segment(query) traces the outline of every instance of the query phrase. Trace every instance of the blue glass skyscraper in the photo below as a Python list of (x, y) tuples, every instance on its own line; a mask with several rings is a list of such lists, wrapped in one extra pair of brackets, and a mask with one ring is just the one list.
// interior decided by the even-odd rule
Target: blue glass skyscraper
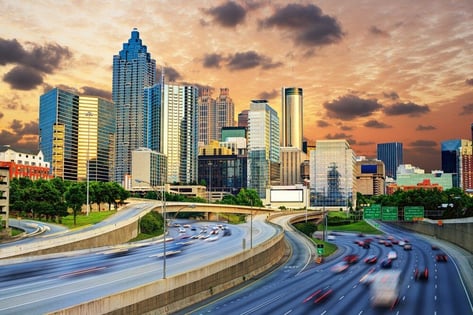
[(141, 147), (147, 147), (148, 141), (147, 119), (148, 119), (147, 107), (143, 99), (145, 87), (153, 86), (156, 82), (156, 62), (147, 51), (147, 46), (143, 45), (137, 29), (133, 29), (131, 33), (131, 37), (128, 42), (123, 44), (123, 48), (119, 53), (113, 57), (113, 76), (112, 97), (115, 105), (116, 119), (115, 168), (114, 181), (124, 184), (126, 177), (131, 174), (132, 151)]
[(396, 174), (398, 166), (404, 163), (403, 160), (403, 147), (402, 143), (396, 142), (392, 142), (390, 143), (385, 143), (377, 144), (377, 159), (383, 161), (385, 165), (386, 176), (396, 179)]

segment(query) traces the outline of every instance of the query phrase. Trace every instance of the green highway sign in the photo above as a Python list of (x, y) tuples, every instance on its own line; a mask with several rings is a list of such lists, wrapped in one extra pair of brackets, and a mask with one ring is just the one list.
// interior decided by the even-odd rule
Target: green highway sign
[(404, 208), (404, 220), (407, 221), (415, 221), (413, 220), (424, 218), (424, 207), (422, 206), (407, 206), (405, 207)]
[(324, 244), (317, 244), (317, 254), (319, 255), (323, 255), (324, 253)]
[(385, 221), (397, 221), (398, 219), (398, 209), (397, 207), (389, 206), (385, 206), (383, 207), (382, 208), (382, 220)]
[(381, 205), (377, 204), (373, 204), (373, 205), (364, 208), (363, 214), (363, 218), (366, 219), (381, 219)]

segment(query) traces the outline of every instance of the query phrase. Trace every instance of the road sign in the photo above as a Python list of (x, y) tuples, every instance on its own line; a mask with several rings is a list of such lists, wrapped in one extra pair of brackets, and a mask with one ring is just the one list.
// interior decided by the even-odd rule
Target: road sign
[(317, 254), (319, 255), (323, 255), (324, 253), (324, 244), (317, 244)]
[(379, 204), (374, 204), (370, 206), (365, 208), (364, 207), (363, 215), (364, 219), (381, 219), (381, 205)]
[(397, 221), (398, 219), (398, 209), (397, 207), (389, 206), (383, 206), (382, 209), (382, 220), (385, 221)]
[(407, 206), (405, 207), (404, 208), (404, 220), (407, 221), (413, 221), (416, 219), (424, 218), (424, 207), (422, 206)]

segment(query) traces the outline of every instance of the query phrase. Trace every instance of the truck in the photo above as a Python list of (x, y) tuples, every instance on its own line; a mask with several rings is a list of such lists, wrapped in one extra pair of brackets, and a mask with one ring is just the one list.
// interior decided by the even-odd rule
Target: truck
[(393, 308), (398, 301), (400, 290), (401, 270), (381, 270), (376, 273), (371, 285), (372, 301), (372, 307), (388, 307)]

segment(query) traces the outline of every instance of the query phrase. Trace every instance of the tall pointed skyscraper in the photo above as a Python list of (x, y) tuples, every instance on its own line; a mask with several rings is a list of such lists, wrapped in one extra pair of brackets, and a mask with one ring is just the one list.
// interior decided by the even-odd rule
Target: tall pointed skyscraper
[(143, 99), (144, 93), (144, 88), (151, 86), (156, 83), (156, 62), (147, 51), (147, 47), (142, 42), (139, 36), (139, 31), (135, 28), (131, 33), (131, 37), (128, 42), (123, 44), (123, 48), (119, 53), (113, 57), (113, 78), (112, 95), (116, 113), (116, 137), (115, 168), (114, 181), (126, 186), (126, 180), (130, 176), (131, 172), (132, 151), (141, 147), (145, 147), (148, 143), (147, 118), (148, 120), (147, 108)]
[(303, 92), (302, 88), (291, 87), (290, 88), (282, 87), (282, 115), (281, 138), (281, 147), (292, 147), (297, 148), (302, 151), (303, 133)]

